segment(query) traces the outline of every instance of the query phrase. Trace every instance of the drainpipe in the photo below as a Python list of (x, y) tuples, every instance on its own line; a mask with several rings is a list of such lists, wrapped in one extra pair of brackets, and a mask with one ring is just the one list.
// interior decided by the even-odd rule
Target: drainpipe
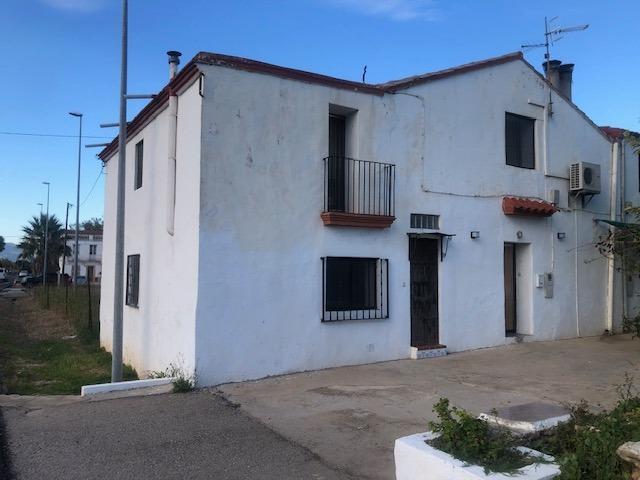
[[(620, 140), (619, 144), (620, 168), (621, 172), (620, 189), (620, 216), (623, 223), (626, 219), (625, 210), (625, 181), (626, 167), (625, 144), (625, 140)], [(626, 318), (628, 314), (628, 293), (627, 291), (628, 287), (627, 282), (626, 263), (623, 255), (622, 262), (623, 279), (622, 284), (622, 292), (623, 296), (622, 309), (623, 318)]]
[[(619, 199), (618, 192), (618, 170), (620, 142), (617, 141), (612, 144), (610, 189), (611, 189), (610, 198), (610, 220), (617, 221), (617, 208)], [(606, 330), (610, 335), (613, 331), (614, 315), (614, 294), (615, 272), (615, 258), (612, 254), (607, 261), (608, 272), (607, 283), (607, 315)]]
[(579, 271), (578, 264), (579, 252), (578, 223), (578, 211), (577, 207), (573, 209), (574, 217), (574, 231), (575, 243), (574, 247), (575, 289), (575, 302), (576, 324), (576, 336), (580, 337), (579, 305)]
[[(166, 227), (167, 231), (170, 235), (174, 234), (175, 209), (176, 191), (176, 182), (177, 128), (178, 99), (176, 93), (170, 85), (169, 90), (168, 117), (168, 165), (167, 198), (167, 208)], [(169, 64), (170, 82), (175, 77), (180, 60), (181, 53), (176, 51), (169, 51), (167, 54), (169, 58)]]

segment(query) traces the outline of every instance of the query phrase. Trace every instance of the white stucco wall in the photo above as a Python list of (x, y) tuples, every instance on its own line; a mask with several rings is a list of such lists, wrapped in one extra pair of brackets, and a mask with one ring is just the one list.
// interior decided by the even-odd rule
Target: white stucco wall
[[(199, 204), (201, 101), (196, 82), (179, 95), (178, 106), (177, 169), (174, 235), (169, 235), (166, 229), (168, 157), (168, 110), (163, 110), (147, 126), (128, 141), (127, 152), (126, 208), (125, 223), (125, 255), (140, 254), (140, 277), (139, 308), (124, 306), (124, 360), (134, 366), (139, 374), (168, 367), (169, 363), (180, 364), (187, 370), (193, 369), (195, 359), (195, 306), (198, 292), (195, 287), (197, 277)], [(115, 208), (117, 169), (117, 159), (114, 155), (108, 162), (106, 168), (103, 279), (113, 279), (115, 243)], [(101, 344), (111, 350), (113, 312), (113, 281), (103, 281), (101, 305)], [(139, 140), (144, 140), (143, 187), (133, 190), (134, 149)]]
[[(202, 66), (206, 76), (203, 111), (199, 273), (196, 339), (197, 366), (203, 385), (296, 371), (409, 357), (410, 323), (408, 239), (410, 213), (439, 214), (441, 231), (455, 235), (444, 261), (439, 264), (440, 298), (440, 339), (451, 352), (506, 343), (504, 328), (503, 242), (529, 243), (531, 275), (551, 271), (555, 274), (554, 298), (547, 299), (531, 278), (529, 296), (531, 322), (526, 331), (535, 340), (600, 334), (605, 325), (606, 262), (599, 257), (592, 244), (605, 229), (594, 226), (593, 217), (608, 216), (610, 142), (572, 107), (554, 95), (554, 115), (545, 126), (545, 111), (528, 100), (545, 106), (548, 91), (544, 83), (522, 62), (518, 61), (413, 87), (405, 92), (425, 99), (402, 94), (375, 96), (225, 68)], [(396, 222), (387, 230), (325, 227), (319, 217), (323, 207), (323, 159), (327, 154), (329, 104), (357, 110), (356, 135), (349, 154), (360, 159), (396, 164)], [(321, 260), (325, 256), (369, 256), (389, 259), (390, 316), (387, 320), (321, 323)], [(504, 116), (505, 110), (537, 118), (537, 169), (526, 170), (504, 165)], [(571, 210), (567, 190), (568, 164), (581, 160), (602, 165), (603, 191), (584, 209)], [(502, 195), (546, 198), (551, 188), (561, 189), (561, 211), (548, 218), (506, 217), (501, 210)], [(481, 231), (480, 240), (469, 239), (470, 230)], [(557, 240), (557, 232), (566, 232), (566, 240)]]

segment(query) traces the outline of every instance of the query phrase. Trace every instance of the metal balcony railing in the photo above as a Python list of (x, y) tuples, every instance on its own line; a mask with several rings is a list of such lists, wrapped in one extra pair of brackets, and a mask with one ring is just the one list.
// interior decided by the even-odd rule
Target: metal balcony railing
[(339, 212), (364, 215), (389, 216), (394, 216), (395, 208), (395, 165), (371, 161), (357, 160), (352, 158), (337, 156), (324, 157), (324, 212)]

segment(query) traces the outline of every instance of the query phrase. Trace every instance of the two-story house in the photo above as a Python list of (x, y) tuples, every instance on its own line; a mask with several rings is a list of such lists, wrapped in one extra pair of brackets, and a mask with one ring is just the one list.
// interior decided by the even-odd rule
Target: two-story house
[[(571, 102), (571, 67), (553, 63), (550, 83), (517, 53), (374, 86), (235, 57), (199, 52), (140, 113), (128, 126), (125, 232), (126, 280), (124, 323), (124, 358), (140, 371), (159, 369), (179, 360), (189, 369), (196, 369), (203, 385), (337, 366), (433, 355), (531, 340), (546, 340), (600, 334), (621, 320), (609, 280), (611, 263), (599, 254), (594, 244), (613, 227), (596, 219), (612, 219), (611, 191), (614, 141)], [(104, 260), (101, 311), (101, 343), (110, 349), (113, 312), (117, 141), (99, 154), (106, 166)]]
[[(92, 283), (100, 282), (102, 277), (102, 268), (103, 230), (80, 230), (78, 237), (78, 277), (82, 277)], [(65, 262), (64, 269), (64, 273), (72, 277), (75, 256), (74, 252), (75, 244), (75, 230), (67, 230), (67, 244), (70, 254), (65, 257), (60, 257), (59, 261), (60, 273), (63, 271), (63, 261)]]

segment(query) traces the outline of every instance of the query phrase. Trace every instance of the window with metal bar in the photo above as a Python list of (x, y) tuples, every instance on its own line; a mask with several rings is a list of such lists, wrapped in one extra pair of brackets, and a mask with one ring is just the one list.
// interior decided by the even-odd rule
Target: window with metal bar
[(507, 112), (505, 113), (505, 138), (506, 164), (512, 166), (531, 169), (535, 169), (535, 119)]
[(127, 258), (127, 267), (126, 290), (126, 305), (138, 308), (139, 292), (139, 284), (140, 262), (140, 254), (130, 255)]
[(359, 320), (388, 318), (388, 259), (369, 258), (341, 257), (327, 257), (322, 259), (323, 263), (323, 303), (322, 320), (326, 322), (348, 320)]
[(410, 216), (410, 227), (420, 229), (426, 229), (439, 230), (439, 215), (424, 214), (420, 214), (412, 213)]
[(134, 184), (134, 190), (140, 189), (142, 185), (143, 175), (143, 159), (144, 147), (143, 140), (142, 140), (136, 144), (135, 149), (135, 161)]

